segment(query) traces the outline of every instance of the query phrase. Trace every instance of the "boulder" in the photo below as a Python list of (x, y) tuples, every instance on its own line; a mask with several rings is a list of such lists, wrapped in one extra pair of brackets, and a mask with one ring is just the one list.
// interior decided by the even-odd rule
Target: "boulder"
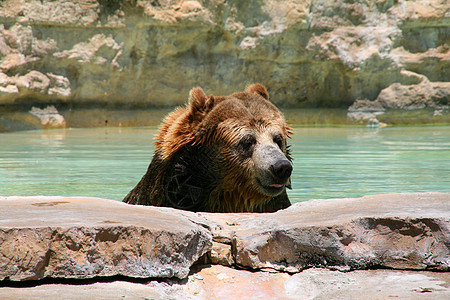
[(152, 277), (163, 278), (186, 278), (192, 265), (196, 262), (234, 266), (256, 270), (277, 271), (296, 273), (311, 267), (321, 267), (343, 270), (386, 268), (395, 269), (448, 271), (450, 267), (450, 193), (413, 193), (368, 196), (357, 198), (314, 200), (298, 203), (276, 213), (258, 214), (227, 214), (195, 213), (166, 208), (128, 205), (117, 201), (94, 198), (60, 197), (0, 197), (0, 280), (21, 281), (48, 278), (74, 278), (79, 279), (119, 275), (142, 278)]
[(214, 240), (232, 244), (233, 256), (237, 265), (253, 269), (271, 268), (292, 273), (298, 272), (306, 268), (321, 266), (334, 269), (346, 270), (376, 268), (431, 270), (449, 271), (450, 267), (450, 193), (413, 193), (411, 194), (392, 194), (340, 199), (312, 200), (295, 204), (284, 210), (269, 214), (222, 214), (216, 215), (206, 214), (206, 217), (217, 222), (216, 230), (212, 230)]
[(191, 265), (211, 248), (211, 233), (195, 219), (195, 215), (182, 215), (171, 209), (134, 206), (115, 201), (96, 198), (30, 197), (0, 197), (0, 280), (22, 281), (43, 279), (47, 277), (84, 279), (99, 276), (108, 276), (123, 275), (133, 277), (173, 277), (184, 278), (188, 276)]
[(408, 121), (403, 119), (411, 117), (409, 123), (446, 123), (450, 122), (450, 116), (449, 112), (450, 106), (450, 82), (431, 82), (427, 77), (411, 72), (401, 71), (402, 74), (415, 78), (419, 81), (417, 84), (405, 85), (398, 83), (394, 83), (380, 92), (377, 98), (373, 101), (367, 100), (357, 100), (348, 108), (348, 118), (353, 121), (360, 123), (378, 124), (382, 123), (397, 124), (408, 124)]
[(65, 126), (65, 121), (63, 116), (58, 113), (57, 109), (53, 106), (47, 106), (46, 108), (42, 109), (37, 108), (33, 106), (30, 112), (30, 113), (35, 116), (39, 118), (41, 124), (45, 129), (46, 127), (53, 128), (64, 128)]

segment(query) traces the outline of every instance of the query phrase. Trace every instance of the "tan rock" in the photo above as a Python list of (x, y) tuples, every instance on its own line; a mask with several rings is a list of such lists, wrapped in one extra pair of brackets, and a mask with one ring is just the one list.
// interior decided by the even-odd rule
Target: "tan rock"
[(63, 128), (67, 125), (66, 124), (64, 117), (60, 115), (56, 108), (53, 106), (47, 106), (46, 108), (42, 109), (34, 107), (30, 110), (30, 113), (35, 116), (38, 117), (41, 123), (44, 128)]
[(7, 299), (27, 300), (32, 299), (55, 299), (64, 295), (64, 299), (209, 299), (384, 299), (446, 299), (450, 297), (450, 273), (415, 271), (379, 270), (363, 270), (348, 272), (343, 272), (312, 268), (293, 275), (282, 273), (273, 273), (238, 270), (216, 265), (196, 267), (186, 280), (182, 282), (169, 280), (161, 281), (150, 281), (132, 282), (125, 279), (95, 282), (79, 282), (75, 281), (55, 284), (39, 284), (21, 288), (9, 285), (0, 287), (0, 298)]
[[(401, 74), (414, 79), (419, 82), (415, 84), (405, 85), (398, 83), (394, 83), (380, 92), (376, 100), (372, 101), (366, 100), (357, 100), (348, 110), (348, 118), (353, 121), (359, 123), (379, 124), (380, 122), (392, 124), (402, 123), (407, 124), (409, 121), (401, 119), (411, 118), (410, 123), (444, 123), (450, 121), (449, 108), (450, 110), (450, 82), (431, 82), (426, 76), (403, 70)], [(418, 118), (417, 114), (421, 115)]]
[[(61, 1), (26, 1), (20, 0), (18, 1), (9, 1), (4, 5), (8, 8), (10, 7), (12, 11), (17, 13), (19, 22), (35, 22), (55, 24), (76, 25), (86, 26), (91, 24), (98, 20), (98, 16), (97, 12), (99, 7), (98, 1), (94, 0)], [(9, 2), (16, 2), (17, 4), (12, 4)]]
[(47, 92), (50, 84), (50, 79), (45, 75), (37, 71), (32, 71), (27, 74), (18, 78), (17, 77), (16, 84), (19, 88), (27, 89), (27, 90), (45, 93)]
[(11, 287), (0, 287), (0, 298), (5, 299), (15, 299), (19, 300), (36, 299), (59, 299), (63, 298), (68, 300), (91, 299), (105, 300), (114, 299), (168, 299), (169, 295), (163, 291), (155, 287), (138, 283), (123, 281), (116, 281), (112, 282), (100, 282), (86, 283), (82, 285), (77, 285), (77, 281), (72, 284), (68, 283), (62, 284), (46, 284), (23, 288)]
[(450, 193), (415, 193), (410, 194), (394, 194), (367, 196), (361, 198), (314, 200), (295, 204), (289, 208), (272, 214), (244, 215), (238, 219), (234, 216), (222, 215), (218, 218), (208, 215), (206, 216), (220, 223), (222, 229), (232, 236), (233, 247), (236, 264), (254, 269), (271, 268), (288, 272), (297, 272), (307, 267), (320, 266), (342, 269), (353, 269), (381, 267), (400, 269), (421, 269), (450, 270), (450, 264)]
[(221, 243), (213, 242), (212, 248), (208, 254), (209, 262), (213, 264), (217, 264), (227, 266), (233, 266), (235, 262), (234, 263), (234, 259), (231, 245)]
[(31, 197), (0, 197), (0, 273), (0, 281), (7, 278), (14, 281), (42, 279), (46, 277), (69, 278), (91, 278), (97, 276), (105, 276), (124, 275), (132, 277), (173, 277), (184, 278), (188, 275), (190, 266), (211, 247), (211, 233), (200, 225), (195, 224), (185, 217), (178, 215), (171, 209), (131, 206), (117, 201), (91, 198)]
[[(120, 52), (122, 46), (118, 44), (111, 36), (106, 36), (102, 34), (97, 34), (92, 37), (88, 42), (82, 42), (75, 45), (71, 50), (67, 50), (52, 54), (56, 57), (61, 58), (75, 59), (80, 62), (83, 63), (103, 64), (107, 62), (112, 62)], [(97, 54), (102, 50), (100, 55)]]
[[(279, 278), (287, 278), (287, 274), (300, 272), (308, 267), (322, 267), (347, 271), (356, 269), (381, 268), (449, 271), (450, 267), (450, 193), (411, 193), (368, 196), (360, 198), (313, 200), (295, 204), (284, 210), (268, 214), (227, 214), (195, 213), (166, 208), (128, 205), (117, 201), (94, 198), (32, 197), (0, 197), (0, 280), (7, 278), (14, 281), (46, 278), (92, 278), (98, 276), (126, 275), (132, 277), (171, 277), (186, 278), (192, 265), (207, 252), (211, 263), (236, 266), (256, 270), (276, 270), (287, 272)], [(214, 274), (218, 279), (239, 282), (239, 272), (233, 269), (232, 274), (222, 271)], [(189, 288), (201, 294), (202, 287), (197, 284)], [(257, 276), (271, 276), (266, 271)], [(198, 276), (188, 281), (198, 280)]]
[(70, 96), (71, 93), (70, 84), (69, 80), (66, 77), (57, 75), (50, 73), (47, 74), (47, 75), (51, 82), (51, 86), (53, 86), (48, 90), (49, 95), (55, 95), (66, 96), (64, 97)]
[(393, 84), (387, 88), (382, 90), (376, 100), (378, 102), (385, 108), (396, 109), (405, 109), (409, 110), (426, 108), (450, 109), (450, 82), (432, 82), (425, 80), (420, 83), (415, 85), (402, 85), (398, 83)]
[(187, 284), (182, 286), (185, 293), (189, 294), (193, 294), (201, 299), (237, 299), (241, 298), (262, 299), (283, 299), (287, 296), (284, 290), (284, 282), (290, 277), (288, 274), (278, 273), (258, 272), (254, 273), (246, 271), (237, 270), (222, 266), (209, 266), (202, 268), (197, 268), (197, 272), (192, 276), (190, 276)]

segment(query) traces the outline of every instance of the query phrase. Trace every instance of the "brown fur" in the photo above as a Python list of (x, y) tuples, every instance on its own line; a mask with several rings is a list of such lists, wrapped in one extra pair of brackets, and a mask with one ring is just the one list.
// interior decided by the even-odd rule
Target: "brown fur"
[[(254, 183), (254, 162), (248, 158), (244, 159), (236, 152), (236, 146), (246, 131), (256, 132), (262, 138), (271, 139), (270, 132), (280, 132), (284, 140), (292, 134), (292, 130), (286, 123), (281, 113), (269, 100), (269, 96), (265, 88), (259, 84), (252, 84), (243, 92), (236, 93), (225, 97), (206, 96), (201, 88), (195, 88), (191, 90), (188, 103), (183, 107), (177, 109), (165, 118), (156, 137), (155, 157), (151, 164), (147, 173), (141, 181), (127, 196), (124, 201), (133, 204), (171, 206), (164, 197), (164, 187), (167, 183), (165, 176), (166, 172), (172, 172), (169, 167), (171, 162), (182, 159), (183, 153), (190, 147), (201, 147), (214, 152), (213, 159), (215, 165), (210, 168), (220, 175), (217, 183), (207, 196), (207, 202), (202, 210), (218, 212), (239, 212), (272, 211), (289, 206), (289, 202), (285, 191), (279, 196), (273, 197), (265, 195)], [(287, 147), (283, 147), (282, 152), (289, 158)]]

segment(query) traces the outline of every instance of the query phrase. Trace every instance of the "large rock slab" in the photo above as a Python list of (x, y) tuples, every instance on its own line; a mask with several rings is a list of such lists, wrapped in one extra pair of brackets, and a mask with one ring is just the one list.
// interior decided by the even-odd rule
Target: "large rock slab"
[(52, 197), (0, 197), (0, 280), (8, 279), (13, 281), (42, 279), (46, 277), (61, 278), (88, 278), (103, 276), (123, 275), (133, 277), (186, 278), (192, 265), (196, 262), (208, 261), (212, 263), (268, 271), (276, 270), (294, 274), (310, 267), (323, 267), (342, 270), (388, 268), (397, 269), (434, 270), (449, 271), (450, 265), (450, 193), (411, 193), (407, 194), (391, 194), (339, 199), (315, 200), (295, 204), (285, 210), (268, 214), (227, 214), (195, 213), (166, 208), (130, 205), (115, 201), (96, 198)]
[(195, 223), (188, 218), (189, 213), (180, 214), (171, 209), (127, 205), (121, 202), (96, 198), (28, 197), (0, 197), (0, 280), (8, 279), (13, 281), (42, 279), (46, 277), (69, 278), (89, 278), (97, 276), (105, 276), (124, 275), (132, 277), (173, 277), (184, 278), (188, 275), (191, 265), (211, 247), (211, 233), (201, 225)]
[(221, 214), (217, 215), (205, 214), (209, 218), (216, 221), (217, 225), (213, 229), (214, 239), (219, 242), (232, 244), (232, 254), (237, 265), (255, 269), (272, 268), (283, 271), (296, 272), (311, 266), (322, 266), (347, 270), (356, 269), (377, 268), (450, 270), (450, 193), (412, 193), (410, 194), (391, 194), (341, 199), (313, 200), (295, 204), (289, 208), (272, 214)]

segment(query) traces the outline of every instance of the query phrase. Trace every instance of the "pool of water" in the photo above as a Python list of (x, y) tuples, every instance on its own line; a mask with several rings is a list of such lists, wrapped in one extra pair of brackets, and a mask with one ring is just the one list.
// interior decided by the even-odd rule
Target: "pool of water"
[[(346, 127), (340, 128), (300, 128), (295, 128), (295, 134), (290, 142), (294, 158), (293, 189), (288, 192), (292, 203), (315, 198), (357, 197), (369, 194), (431, 191), (450, 192), (450, 127), (413, 127), (363, 128)], [(153, 136), (156, 132), (156, 128), (96, 128), (92, 129), (53, 130), (6, 133), (0, 134), (0, 196), (34, 196), (38, 195), (89, 196), (121, 200), (134, 186), (145, 173), (153, 153)]]

